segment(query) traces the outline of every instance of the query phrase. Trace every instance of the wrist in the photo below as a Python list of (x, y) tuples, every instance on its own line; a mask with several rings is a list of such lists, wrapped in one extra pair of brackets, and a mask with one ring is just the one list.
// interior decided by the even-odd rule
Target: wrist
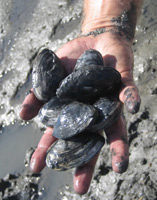
[(103, 16), (96, 18), (92, 18), (88, 19), (87, 17), (87, 19), (85, 18), (83, 22), (81, 30), (82, 30), (82, 33), (85, 33), (93, 31), (97, 29), (101, 29), (104, 28), (109, 29), (115, 26), (112, 21), (113, 18), (117, 16), (112, 17), (114, 16), (110, 17), (112, 16), (105, 16), (101, 15)]
[(136, 23), (138, 14), (142, 0), (136, 0), (134, 3), (133, 0), (103, 0), (99, 0), (93, 1), (89, 0), (85, 0), (84, 9), (85, 16), (82, 25), (82, 34), (85, 35), (96, 30), (102, 30), (103, 28), (104, 32), (106, 32), (110, 31), (114, 33), (118, 34), (124, 37), (129, 40), (131, 40), (134, 38), (135, 30)]
[(116, 5), (117, 4), (113, 2), (116, 0), (113, 0), (112, 2), (109, 0), (88, 0), (84, 0), (84, 19), (82, 25), (82, 32), (92, 31), (96, 29), (113, 26), (112, 25), (112, 18), (114, 18), (120, 15), (121, 13), (121, 11), (119, 9), (119, 7), (115, 7)]

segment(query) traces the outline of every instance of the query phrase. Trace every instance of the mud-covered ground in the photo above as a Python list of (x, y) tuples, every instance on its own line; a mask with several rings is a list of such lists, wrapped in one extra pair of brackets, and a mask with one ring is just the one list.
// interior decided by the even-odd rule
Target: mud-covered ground
[(117, 174), (112, 171), (108, 143), (104, 146), (97, 164), (92, 183), (88, 193), (83, 196), (76, 195), (72, 188), (72, 171), (57, 173), (46, 168), (41, 174), (35, 176), (29, 172), (27, 167), (25, 168), (24, 160), (27, 148), (35, 147), (43, 133), (44, 128), (39, 122), (37, 118), (28, 123), (20, 120), (18, 116), (20, 105), (31, 86), (31, 78), (32, 62), (35, 56), (41, 48), (46, 47), (55, 51), (61, 45), (77, 36), (80, 30), (79, 25), (81, 20), (82, 10), (82, 0), (75, 1), (65, 0), (58, 1), (42, 0), (27, 1), (23, 0), (10, 0), (4, 1), (0, 0), (0, 102), (0, 185), (0, 199), (34, 199), (75, 200), (156, 200), (157, 198), (157, 134), (157, 64), (157, 21), (156, 17), (157, 7), (157, 0), (144, 1), (141, 15), (136, 30), (136, 35), (133, 47), (135, 58), (134, 77), (142, 98), (141, 110), (135, 115), (125, 114), (127, 122), (130, 148), (130, 162), (128, 170), (123, 174)]

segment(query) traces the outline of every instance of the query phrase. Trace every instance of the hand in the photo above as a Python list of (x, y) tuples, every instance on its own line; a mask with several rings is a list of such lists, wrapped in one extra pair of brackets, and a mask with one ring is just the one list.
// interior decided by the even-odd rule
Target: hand
[[(103, 56), (104, 62), (105, 64), (118, 70), (121, 74), (123, 85), (120, 92), (119, 97), (121, 101), (125, 104), (127, 110), (131, 113), (135, 113), (138, 111), (140, 104), (140, 98), (136, 87), (133, 81), (133, 55), (131, 47), (131, 43), (127, 41), (119, 36), (109, 32), (106, 32), (95, 37), (91, 36), (81, 37), (67, 43), (60, 48), (56, 53), (61, 60), (67, 72), (67, 75), (71, 73), (79, 56), (86, 50), (91, 49), (95, 49), (99, 51)], [(123, 116), (120, 116), (118, 120), (114, 125), (109, 128), (105, 130), (110, 146), (111, 153), (112, 157), (112, 167), (115, 172), (122, 173), (127, 170), (129, 157), (128, 148), (127, 132), (125, 124), (125, 120)], [(45, 132), (40, 141), (37, 148), (32, 156), (30, 166), (32, 171), (36, 173), (40, 172), (45, 166), (45, 160), (46, 152), (50, 145), (56, 141), (52, 134), (54, 129), (48, 127)], [(98, 157), (98, 155), (88, 163), (82, 166), (77, 168), (74, 175), (74, 188), (76, 192), (80, 194), (84, 194), (88, 191), (94, 170), (95, 165)], [(31, 119), (37, 115), (40, 108), (41, 108), (42, 104), (35, 96), (32, 89), (32, 91), (25, 99), (22, 105), (22, 108), (20, 113), (20, 117), (25, 120)]]

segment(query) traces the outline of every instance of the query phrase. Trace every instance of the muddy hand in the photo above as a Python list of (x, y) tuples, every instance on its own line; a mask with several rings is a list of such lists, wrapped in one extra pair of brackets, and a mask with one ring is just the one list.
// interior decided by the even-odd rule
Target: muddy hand
[[(137, 16), (142, 0), (133, 1), (129, 0), (125, 1), (114, 1), (98, 0), (96, 1), (84, 0), (84, 20), (82, 26), (82, 36), (81, 37), (67, 43), (60, 48), (57, 53), (56, 53), (61, 60), (66, 70), (67, 74), (71, 73), (77, 60), (84, 51), (90, 49), (96, 49), (102, 54), (105, 66), (106, 65), (114, 68), (120, 72), (122, 79), (122, 87), (119, 94), (119, 98), (129, 112), (133, 114), (139, 111), (140, 103), (140, 98), (137, 87), (135, 85), (133, 79), (133, 61), (132, 42), (134, 35)], [(109, 128), (105, 130), (110, 146), (112, 158), (112, 167), (115, 172), (122, 173), (127, 169), (129, 160), (127, 132), (124, 117), (121, 115), (117, 122)], [(45, 166), (45, 162), (46, 152), (49, 147), (56, 139), (52, 135), (53, 129), (48, 127), (39, 143), (37, 148), (32, 157), (31, 162), (31, 169), (35, 172), (40, 172)], [(74, 176), (74, 188), (77, 193), (84, 194), (88, 191), (98, 155), (95, 158), (88, 163), (76, 169)], [(28, 120), (36, 116), (42, 104), (39, 100), (38, 102), (32, 91), (24, 100), (22, 109), (20, 113), (21, 119)]]

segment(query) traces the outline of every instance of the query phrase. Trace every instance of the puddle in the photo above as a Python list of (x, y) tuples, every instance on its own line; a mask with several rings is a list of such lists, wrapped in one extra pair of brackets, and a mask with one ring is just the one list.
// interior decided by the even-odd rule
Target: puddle
[(38, 141), (40, 138), (42, 134), (39, 129), (36, 128), (34, 124), (24, 125), (20, 125), (19, 123), (15, 123), (14, 125), (7, 126), (3, 128), (2, 129), (0, 137), (0, 164), (0, 178), (2, 178), (8, 173), (17, 173), (23, 170), (24, 168), (24, 161), (26, 150), (33, 146), (36, 146)]
[[(15, 174), (21, 173), (23, 172), (25, 168), (24, 164), (24, 160), (26, 152), (30, 147), (34, 147), (37, 146), (38, 142), (40, 139), (43, 133), (37, 126), (35, 123), (31, 123), (27, 125), (22, 125), (19, 123), (14, 123), (16, 124), (12, 125), (2, 128), (0, 135), (0, 178), (3, 178), (6, 174), (10, 173)], [(43, 171), (42, 173), (41, 180), (39, 184), (39, 188), (44, 188), (43, 194), (40, 199), (43, 200), (56, 199), (59, 193), (61, 188), (63, 188), (72, 181), (72, 178), (71, 171), (63, 172), (57, 172), (46, 167)]]

